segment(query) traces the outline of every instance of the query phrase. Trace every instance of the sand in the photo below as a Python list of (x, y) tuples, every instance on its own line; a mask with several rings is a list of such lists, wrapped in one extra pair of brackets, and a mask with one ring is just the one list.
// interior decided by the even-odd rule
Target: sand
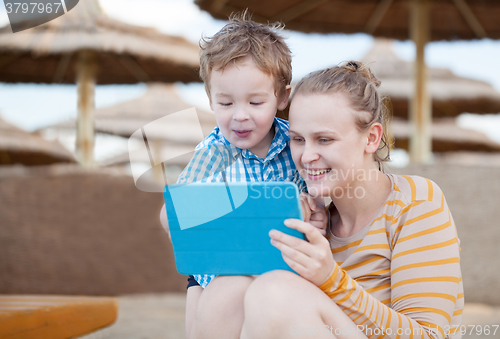
[[(117, 320), (113, 325), (92, 334), (82, 337), (86, 339), (185, 339), (184, 321), (185, 303), (185, 293), (166, 293), (164, 294), (147, 294), (123, 296), (119, 297), (119, 315)], [(467, 329), (467, 333), (462, 337), (469, 339), (500, 339), (500, 326), (497, 328), (496, 335), (492, 335), (496, 328), (492, 325), (500, 325), (500, 308), (477, 303), (467, 303), (463, 315), (463, 324)], [(486, 325), (489, 325), (490, 335), (478, 335), (476, 331), (487, 329)]]

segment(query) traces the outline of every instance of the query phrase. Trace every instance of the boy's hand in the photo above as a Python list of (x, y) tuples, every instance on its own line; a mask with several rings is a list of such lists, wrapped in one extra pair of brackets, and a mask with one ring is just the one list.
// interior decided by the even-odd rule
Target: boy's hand
[(300, 196), (302, 210), (304, 218), (304, 221), (309, 223), (317, 228), (324, 237), (325, 237), (328, 223), (328, 219), (325, 208), (321, 203), (321, 201), (316, 201), (313, 197), (306, 193), (301, 193)]
[(312, 212), (309, 222), (309, 223), (317, 228), (323, 236), (326, 236), (328, 223), (328, 219), (327, 214), (324, 207), (320, 207), (318, 206), (316, 211)]

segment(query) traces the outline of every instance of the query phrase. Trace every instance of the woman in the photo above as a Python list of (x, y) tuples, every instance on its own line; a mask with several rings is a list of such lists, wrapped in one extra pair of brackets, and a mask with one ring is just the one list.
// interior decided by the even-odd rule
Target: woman
[(464, 301), (459, 259), (459, 244), (454, 223), (442, 192), (434, 182), (420, 177), (383, 174), (382, 165), (388, 154), (383, 128), (385, 117), (377, 88), (380, 84), (364, 64), (349, 61), (346, 65), (312, 73), (296, 86), (290, 110), (290, 134), (293, 159), (305, 180), (311, 195), (329, 196), (332, 201), (330, 208), (329, 239), (324, 238), (309, 224), (296, 220), (287, 220), (287, 226), (305, 232), (309, 242), (299, 240), (276, 231), (271, 231), (272, 242), (282, 253), (285, 260), (300, 276), (285, 271), (275, 271), (261, 276), (251, 283), (245, 295), (244, 322), (241, 338), (284, 338), (303, 333), (323, 337), (327, 334), (341, 337), (440, 338), (461, 336), (453, 331), (460, 326)]
[(384, 134), (385, 115), (377, 88), (379, 83), (366, 66), (355, 61), (311, 74), (297, 84), (291, 105), (289, 117), (292, 156), (312, 196), (331, 197), (328, 233), (326, 238), (311, 224), (294, 219), (287, 220), (285, 224), (304, 233), (308, 242), (274, 230), (270, 232), (271, 241), (282, 253), (285, 260), (299, 275), (286, 271), (272, 271), (257, 277), (224, 277), (211, 283), (199, 301), (208, 307), (196, 317), (195, 332), (202, 337), (279, 338), (308, 337), (367, 338), (458, 338), (464, 300), (459, 258), (459, 243), (454, 223), (442, 192), (436, 184), (422, 177), (384, 174), (382, 163), (388, 159), (388, 150)]

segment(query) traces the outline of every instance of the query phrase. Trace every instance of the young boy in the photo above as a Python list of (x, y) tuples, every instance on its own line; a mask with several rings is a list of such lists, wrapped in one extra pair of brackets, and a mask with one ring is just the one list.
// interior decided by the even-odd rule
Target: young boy
[[(179, 177), (178, 183), (204, 182), (277, 181), (295, 181), (302, 192), (303, 183), (295, 168), (289, 148), (288, 122), (275, 117), (277, 110), (282, 110), (286, 107), (290, 93), (291, 71), (291, 53), (284, 40), (277, 32), (280, 27), (263, 25), (246, 19), (244, 15), (230, 18), (230, 22), (212, 37), (202, 39), (200, 57), (200, 76), (205, 84), (205, 88), (218, 125), (196, 148), (195, 154), (188, 165)], [(202, 291), (214, 277), (209, 275), (195, 275), (189, 279), (187, 300), (186, 325), (188, 336)], [(303, 198), (302, 203), (306, 221), (311, 221), (324, 235), (326, 231), (326, 215), (324, 209), (317, 207), (310, 197)], [(166, 214), (163, 206), (161, 213), (162, 224), (167, 229)], [(233, 298), (232, 302), (239, 302)]]

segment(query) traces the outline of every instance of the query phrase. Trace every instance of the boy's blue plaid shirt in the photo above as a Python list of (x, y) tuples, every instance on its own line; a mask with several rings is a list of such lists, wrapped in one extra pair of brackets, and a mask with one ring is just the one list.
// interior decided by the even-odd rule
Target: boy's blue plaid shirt
[[(273, 139), (267, 156), (263, 159), (258, 157), (247, 149), (241, 149), (234, 146), (223, 136), (218, 127), (195, 148), (195, 153), (187, 166), (179, 176), (177, 183), (208, 182), (244, 182), (267, 181), (292, 181), (296, 183), (301, 191), (306, 187), (296, 168), (292, 159), (289, 143), (290, 139), (288, 132), (288, 122), (275, 117), (274, 121), (275, 135)], [(216, 276), (206, 275), (193, 275), (197, 282), (204, 288)]]

